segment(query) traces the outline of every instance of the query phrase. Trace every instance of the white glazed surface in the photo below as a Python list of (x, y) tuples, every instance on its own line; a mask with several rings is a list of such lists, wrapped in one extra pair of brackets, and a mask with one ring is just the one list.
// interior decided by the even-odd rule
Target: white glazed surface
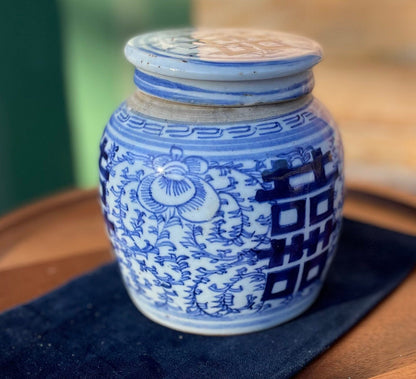
[(134, 79), (136, 86), (143, 92), (161, 98), (190, 104), (228, 106), (252, 105), (288, 101), (305, 95), (311, 92), (314, 84), (311, 68), (322, 59), (322, 51), (320, 45), (307, 38), (281, 32), (244, 29), (179, 29), (177, 30), (154, 32), (132, 38), (127, 44), (125, 50), (126, 57), (136, 68)]
[(151, 319), (178, 330), (209, 335), (229, 335), (261, 330), (284, 322), (303, 312), (317, 296), (335, 252), (339, 233), (343, 198), (343, 163), (341, 142), (333, 120), (319, 102), (310, 95), (289, 103), (251, 107), (222, 108), (181, 105), (136, 93), (114, 113), (107, 126), (102, 139), (100, 161), (102, 202), (110, 236), (129, 294), (139, 309)]
[(307, 38), (287, 33), (249, 29), (200, 29), (182, 29), (149, 33), (132, 38), (126, 45), (125, 52), (127, 59), (136, 67), (141, 70), (172, 77), (215, 81), (219, 80), (223, 81), (260, 80), (286, 76), (308, 70), (322, 59), (322, 49), (318, 43)]

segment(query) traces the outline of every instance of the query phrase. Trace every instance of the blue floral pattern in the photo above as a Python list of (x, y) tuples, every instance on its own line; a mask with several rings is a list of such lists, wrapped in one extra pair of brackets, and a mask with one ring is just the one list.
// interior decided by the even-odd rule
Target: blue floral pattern
[(179, 216), (185, 220), (192, 222), (202, 222), (210, 220), (218, 210), (220, 203), (218, 195), (212, 187), (199, 176), (207, 173), (208, 167), (208, 163), (200, 157), (192, 156), (183, 158), (183, 153), (181, 149), (173, 146), (170, 151), (170, 155), (162, 155), (153, 159), (152, 164), (154, 173), (144, 177), (139, 186), (138, 191), (138, 199), (141, 205), (147, 210), (154, 213), (162, 213), (171, 210), (176, 210)]
[(238, 321), (245, 325), (267, 319), (271, 326), (276, 323), (276, 317), (298, 308), (317, 294), (336, 247), (342, 204), (342, 153), (337, 136), (326, 139), (317, 146), (307, 144), (266, 156), (249, 159), (217, 159), (188, 152), (186, 145), (172, 144), (160, 153), (150, 153), (145, 146), (133, 149), (114, 136), (111, 121), (101, 141), (100, 169), (102, 205), (110, 237), (129, 293), (142, 310), (156, 318), (174, 317), (177, 324), (187, 325), (202, 319), (212, 331)]

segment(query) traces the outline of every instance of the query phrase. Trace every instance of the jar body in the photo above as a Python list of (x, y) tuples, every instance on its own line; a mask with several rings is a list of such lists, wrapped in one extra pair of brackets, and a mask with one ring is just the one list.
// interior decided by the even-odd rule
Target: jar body
[(102, 207), (111, 240), (127, 290), (134, 303), (148, 317), (159, 323), (181, 331), (212, 335), (229, 335), (262, 330), (294, 318), (308, 308), (317, 297), (335, 252), (340, 229), (343, 198), (343, 157), (341, 140), (333, 120), (321, 103), (310, 95), (292, 102), (242, 108), (200, 107), (172, 103), (136, 93), (115, 112), (106, 126), (101, 142), (100, 171)]

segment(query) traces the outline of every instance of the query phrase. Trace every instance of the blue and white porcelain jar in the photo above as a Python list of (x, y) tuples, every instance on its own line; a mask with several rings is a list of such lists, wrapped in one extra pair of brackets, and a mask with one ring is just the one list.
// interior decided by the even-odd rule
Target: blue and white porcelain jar
[(335, 252), (340, 228), (343, 199), (343, 155), (340, 137), (333, 120), (325, 108), (311, 93), (314, 83), (311, 68), (321, 60), (322, 52), (318, 44), (306, 38), (277, 32), (239, 29), (182, 29), (145, 34), (131, 39), (125, 49), (126, 58), (136, 67), (134, 78), (137, 89), (113, 114), (105, 129), (101, 142), (100, 172), (102, 207), (108, 230), (126, 287), (134, 303), (146, 316), (159, 323), (181, 331), (211, 335), (229, 335), (262, 330), (292, 319), (307, 309), (317, 297)]

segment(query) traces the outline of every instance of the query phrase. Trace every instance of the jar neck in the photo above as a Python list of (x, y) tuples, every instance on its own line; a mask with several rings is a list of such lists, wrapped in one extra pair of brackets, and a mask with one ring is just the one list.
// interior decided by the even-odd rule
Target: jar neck
[(314, 79), (312, 70), (308, 70), (288, 76), (257, 80), (219, 81), (189, 79), (167, 76), (151, 73), (136, 69), (134, 76), (134, 81), (139, 90), (155, 97), (171, 101), (196, 105), (223, 106), (248, 106), (260, 104), (267, 104), (283, 102), (293, 100), (301, 97), (310, 93), (314, 86)]
[(218, 125), (231, 122), (237, 122), (275, 117), (290, 113), (308, 105), (313, 101), (313, 95), (309, 94), (290, 101), (268, 104), (251, 105), (234, 107), (230, 106), (225, 107), (200, 105), (180, 103), (162, 99), (149, 95), (137, 89), (127, 100), (126, 105), (132, 111), (144, 115), (148, 118), (153, 118), (161, 120), (170, 120), (174, 122), (186, 124), (213, 124)]

